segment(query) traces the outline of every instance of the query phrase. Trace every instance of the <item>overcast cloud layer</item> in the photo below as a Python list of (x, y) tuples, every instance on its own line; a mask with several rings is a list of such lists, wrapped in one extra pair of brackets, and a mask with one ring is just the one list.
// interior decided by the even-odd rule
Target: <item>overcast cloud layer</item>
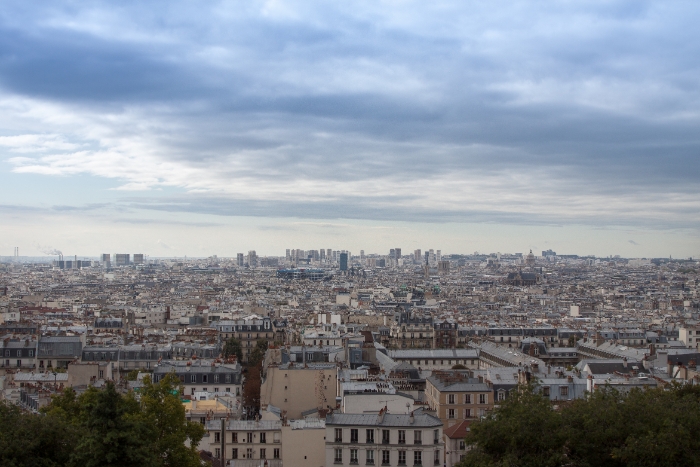
[[(20, 236), (28, 216), (72, 216), (76, 218), (189, 223), (191, 215), (209, 215), (199, 226), (203, 233), (216, 219), (249, 216), (292, 228), (287, 219), (347, 219), (359, 222), (420, 222), (510, 225), (573, 226), (674, 232), (683, 236), (683, 255), (700, 253), (700, 35), (700, 3), (631, 1), (549, 2), (175, 2), (4, 2), (0, 12), (0, 178), (0, 210), (14, 219), (13, 233)], [(17, 196), (18, 180), (31, 180), (30, 189)], [(626, 247), (645, 246), (631, 238)]]

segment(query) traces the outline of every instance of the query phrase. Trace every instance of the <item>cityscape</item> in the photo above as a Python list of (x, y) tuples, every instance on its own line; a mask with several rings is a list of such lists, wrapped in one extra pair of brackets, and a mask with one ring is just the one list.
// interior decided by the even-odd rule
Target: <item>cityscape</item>
[(0, 467), (700, 467), (700, 27), (700, 2), (630, 0), (471, 2), (269, 0), (235, 1), (4, 0), (0, 9)]
[[(537, 391), (553, 403), (571, 402), (603, 389), (662, 388), (681, 382), (695, 384), (700, 378), (696, 364), (700, 359), (700, 263), (695, 259), (562, 256), (551, 250), (524, 253), (444, 254), (439, 249), (417, 250), (407, 254), (397, 247), (382, 255), (331, 249), (305, 250), (288, 248), (283, 256), (259, 256), (252, 250), (232, 258), (153, 259), (143, 254), (102, 254), (96, 261), (59, 258), (45, 262), (5, 258), (0, 265), (0, 303), (2, 342), (1, 397), (35, 414), (50, 404), (53, 396), (69, 387), (79, 392), (113, 381), (120, 392), (138, 391), (146, 376), (157, 382), (171, 374), (177, 375), (187, 420), (201, 424), (205, 432), (197, 447), (204, 459), (236, 466), (347, 465), (376, 461), (386, 465), (405, 465), (407, 455), (423, 465), (458, 465), (470, 448), (463, 440), (471, 425), (502, 405), (526, 379), (538, 379)], [(261, 343), (266, 349), (256, 376), (251, 364)], [(232, 338), (238, 343), (237, 354), (227, 355), (224, 348)]]

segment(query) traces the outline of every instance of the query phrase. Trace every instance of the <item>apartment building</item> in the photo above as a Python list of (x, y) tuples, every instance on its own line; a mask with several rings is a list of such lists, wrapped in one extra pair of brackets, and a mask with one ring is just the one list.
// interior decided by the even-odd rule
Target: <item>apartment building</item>
[(222, 465), (228, 465), (232, 467), (259, 467), (265, 465), (269, 467), (282, 467), (282, 447), (281, 438), (282, 422), (275, 420), (209, 420), (205, 426), (207, 433), (200, 444), (203, 449), (212, 453), (216, 459), (220, 459)]
[(184, 388), (184, 394), (193, 395), (197, 392), (225, 392), (237, 395), (241, 395), (242, 385), (241, 366), (237, 363), (219, 363), (213, 360), (203, 360), (199, 359), (191, 361), (170, 360), (161, 362), (154, 368), (152, 381), (156, 383), (169, 374), (175, 374)]
[(234, 337), (240, 341), (242, 349), (242, 361), (247, 362), (250, 354), (254, 349), (258, 340), (265, 340), (270, 344), (274, 343), (276, 335), (272, 320), (268, 317), (261, 317), (253, 315), (237, 320), (223, 320), (215, 322), (213, 325), (218, 332), (220, 340), (222, 344), (227, 340)]
[(494, 387), (481, 378), (470, 378), (468, 371), (436, 371), (426, 379), (425, 397), (431, 409), (436, 411), (438, 417), (444, 424), (446, 428), (464, 420), (469, 420), (482, 417), (494, 407)]
[(302, 413), (312, 410), (335, 408), (336, 404), (335, 400), (337, 389), (337, 364), (327, 363), (300, 364), (288, 363), (279, 365), (273, 364), (266, 369), (260, 392), (262, 411), (269, 405), (282, 409), (288, 419), (302, 418)]
[(420, 410), (407, 414), (391, 414), (383, 410), (378, 414), (345, 414), (337, 413), (326, 416), (326, 466), (376, 465), (389, 466), (442, 466), (444, 452), (444, 445), (442, 433), (442, 422), (434, 416), (424, 413)]

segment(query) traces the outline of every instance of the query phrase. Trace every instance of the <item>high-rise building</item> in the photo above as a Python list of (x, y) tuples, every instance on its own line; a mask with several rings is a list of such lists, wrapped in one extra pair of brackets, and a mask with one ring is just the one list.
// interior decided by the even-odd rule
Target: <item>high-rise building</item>
[(415, 251), (414, 249), (414, 261), (418, 263), (422, 262), (421, 261), (421, 251), (420, 249), (416, 249)]
[(288, 261), (292, 260), (291, 259), (290, 249), (286, 249), (286, 252), (285, 259)]
[(144, 264), (144, 255), (142, 254), (134, 254), (133, 257), (133, 264), (136, 265)]
[(243, 267), (245, 264), (244, 254), (242, 253), (238, 253), (237, 256), (237, 264), (239, 267)]
[(105, 267), (109, 267), (111, 263), (111, 255), (109, 254), (102, 254), (101, 257), (101, 262)]
[(326, 250), (324, 249), (320, 249), (320, 260), (323, 261), (325, 260), (326, 256)]
[(365, 253), (364, 250), (360, 250), (360, 260), (363, 261), (364, 261), (365, 257)]
[(341, 253), (339, 258), (340, 268), (341, 271), (345, 271), (348, 270), (348, 253)]
[(258, 260), (257, 255), (255, 250), (250, 250), (249, 249), (247, 261), (248, 259), (248, 264), (250, 268), (254, 268), (258, 266)]
[(326, 255), (329, 260), (332, 260), (332, 253), (333, 253), (332, 249), (327, 249), (326, 251)]
[(122, 266), (126, 266), (130, 264), (130, 255), (128, 254), (115, 254), (115, 264), (117, 267)]
[(402, 249), (400, 248), (395, 248), (394, 251), (395, 251), (395, 255), (394, 257), (397, 261), (401, 258), (402, 254)]
[(436, 253), (436, 260), (437, 262), (441, 261), (442, 257), (441, 256), (441, 250), (437, 250)]

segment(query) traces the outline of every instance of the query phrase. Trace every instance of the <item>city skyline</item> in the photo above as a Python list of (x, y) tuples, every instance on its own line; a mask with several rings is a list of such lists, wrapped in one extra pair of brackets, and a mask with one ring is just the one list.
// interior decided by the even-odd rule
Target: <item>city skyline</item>
[(82, 5), (60, 2), (6, 2), (0, 17), (0, 253), (9, 257), (16, 246), (23, 255), (40, 256), (51, 248), (67, 252), (141, 251), (156, 256), (228, 256), (252, 249), (271, 256), (290, 246), (338, 245), (351, 250), (385, 251), (399, 244), (407, 251), (437, 244), (446, 252), (553, 250), (578, 255), (687, 258), (700, 256), (700, 160), (698, 156), (700, 36), (693, 24), (700, 9), (695, 3), (626, 1), (549, 4), (524, 1), (505, 5), (452, 3), (391, 3), (255, 2), (242, 6), (223, 1), (195, 6), (182, 1), (154, 4), (98, 2)]

